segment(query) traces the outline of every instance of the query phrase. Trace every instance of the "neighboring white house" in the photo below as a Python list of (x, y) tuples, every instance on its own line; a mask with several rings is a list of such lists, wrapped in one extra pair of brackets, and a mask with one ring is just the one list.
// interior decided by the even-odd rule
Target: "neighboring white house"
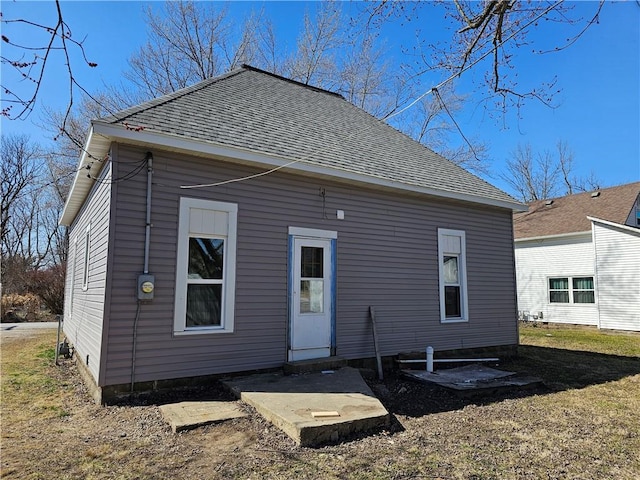
[(514, 214), (515, 254), (519, 313), (522, 319), (559, 323), (594, 325), (600, 328), (640, 331), (640, 182), (531, 203), (528, 212)]

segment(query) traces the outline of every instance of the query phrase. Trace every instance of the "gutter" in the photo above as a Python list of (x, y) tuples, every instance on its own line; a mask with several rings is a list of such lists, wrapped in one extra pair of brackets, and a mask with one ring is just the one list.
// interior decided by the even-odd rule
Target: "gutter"
[(111, 142), (118, 141), (129, 144), (146, 147), (153, 145), (169, 151), (180, 152), (202, 157), (216, 156), (225, 158), (236, 163), (270, 168), (287, 166), (287, 170), (318, 177), (324, 177), (372, 187), (378, 187), (392, 190), (472, 203), (506, 209), (516, 212), (525, 211), (529, 208), (520, 202), (489, 198), (465, 193), (452, 192), (426, 187), (337, 168), (322, 166), (300, 160), (275, 156), (231, 146), (209, 143), (151, 131), (130, 129), (120, 125), (94, 121), (80, 162), (79, 169), (60, 220), (60, 225), (71, 225), (89, 191), (92, 183), (88, 185), (88, 179), (82, 177), (82, 167), (95, 161), (87, 158), (102, 158), (107, 153)]
[(514, 239), (514, 243), (518, 243), (522, 242), (543, 240), (568, 238), (572, 237), (591, 235), (591, 230), (587, 231), (566, 233), (562, 234), (558, 234), (542, 236), (531, 237), (521, 238)]

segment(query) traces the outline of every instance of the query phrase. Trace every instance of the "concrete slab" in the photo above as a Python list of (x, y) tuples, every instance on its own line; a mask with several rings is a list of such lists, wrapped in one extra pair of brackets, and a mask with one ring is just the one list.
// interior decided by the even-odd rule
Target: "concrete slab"
[(531, 386), (541, 383), (541, 380), (535, 377), (517, 375), (515, 372), (503, 371), (477, 364), (455, 368), (438, 370), (430, 373), (424, 370), (402, 370), (403, 375), (409, 378), (429, 383), (434, 383), (449, 389), (459, 392), (479, 392), (493, 391), (507, 388)]
[(389, 425), (390, 420), (389, 413), (375, 396), (356, 369), (346, 367), (329, 373), (315, 373), (285, 376), (281, 374), (259, 374), (230, 380), (225, 383), (240, 399), (254, 407), (258, 412), (302, 446), (313, 446), (332, 441), (338, 441), (354, 433), (382, 428)]
[(163, 417), (170, 425), (174, 433), (193, 428), (236, 418), (246, 417), (248, 415), (239, 406), (236, 402), (212, 401), (199, 401), (195, 402), (183, 402), (163, 405), (159, 407)]

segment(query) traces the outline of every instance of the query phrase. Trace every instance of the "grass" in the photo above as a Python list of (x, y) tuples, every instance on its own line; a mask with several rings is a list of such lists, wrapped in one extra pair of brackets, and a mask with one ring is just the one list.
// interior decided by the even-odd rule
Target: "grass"
[(531, 323), (533, 324), (521, 324), (520, 331), (520, 344), (560, 349), (573, 350), (621, 356), (640, 357), (640, 333), (630, 332), (605, 331), (587, 327), (548, 325)]
[[(640, 335), (581, 328), (522, 325), (520, 355), (502, 367), (541, 377), (546, 385), (542, 389), (472, 400), (462, 399), (436, 388), (413, 383), (385, 384), (393, 401), (387, 406), (396, 420), (392, 430), (317, 449), (298, 448), (276, 429), (254, 416), (175, 435), (160, 420), (157, 406), (98, 407), (85, 396), (74, 365), (66, 360), (61, 368), (53, 365), (55, 333), (3, 344), (1, 361), (2, 423), (2, 479), (240, 479), (396, 479), (431, 478), (479, 480), (500, 479), (640, 479)], [(410, 401), (417, 403), (412, 409), (401, 404)]]
[[(2, 395), (2, 409), (3, 413), (10, 411), (13, 419), (17, 420), (31, 418), (51, 418), (65, 415), (64, 404), (66, 395), (62, 388), (65, 382), (58, 378), (58, 373), (53, 366), (53, 361), (55, 354), (55, 334), (48, 334), (34, 339), (30, 339), (24, 342), (15, 342), (3, 344), (2, 348), (1, 367), (2, 378), (0, 386), (0, 391)], [(10, 423), (6, 421), (2, 424)]]

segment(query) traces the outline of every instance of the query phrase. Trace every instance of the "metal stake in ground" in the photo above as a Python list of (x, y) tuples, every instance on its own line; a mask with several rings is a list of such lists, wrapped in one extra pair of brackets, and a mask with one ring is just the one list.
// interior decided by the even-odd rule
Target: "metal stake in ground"
[(383, 380), (383, 373), (381, 357), (378, 345), (378, 340), (376, 324), (375, 315), (375, 310), (373, 306), (370, 306), (369, 309), (373, 329), (374, 345), (376, 357), (378, 373), (379, 380)]

